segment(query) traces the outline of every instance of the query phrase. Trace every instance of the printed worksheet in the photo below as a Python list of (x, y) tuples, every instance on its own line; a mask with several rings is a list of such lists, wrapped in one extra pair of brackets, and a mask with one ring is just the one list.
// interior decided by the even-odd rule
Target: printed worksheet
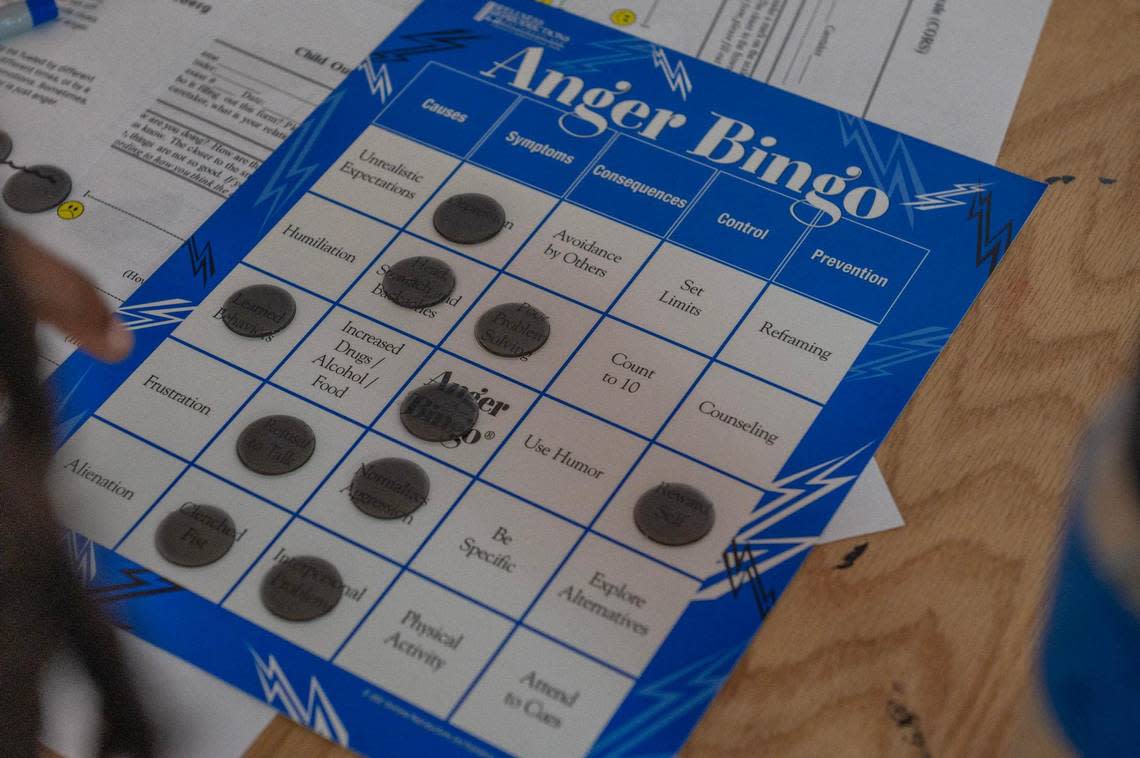
[(233, 25), (244, 0), (156, 0), (141, 14), (136, 4), (119, 0), (57, 0), (60, 19), (0, 42), (0, 126), (13, 142), (2, 174), (5, 178), (19, 166), (48, 164), (61, 167), (78, 181), (97, 161), (114, 138), (124, 116), (145, 105), (159, 82), (163, 81), (196, 44), (197, 37)]
[(1049, 6), (1049, 0), (1007, 0), (998, 4), (984, 0), (882, 0), (872, 3), (845, 3), (835, 0), (550, 0), (554, 5), (756, 79), (985, 161), (995, 161)]
[[(539, 4), (427, 1), (403, 22), (126, 302), (139, 343), (129, 362), (107, 367), (75, 354), (55, 375), (64, 413), (54, 473), (64, 514), (93, 585), (115, 589), (108, 604), (135, 633), (363, 754), (655, 755), (677, 751), (933, 360), (1025, 221), (1044, 186), (652, 44), (616, 59), (608, 50), (635, 47), (624, 34)], [(863, 161), (867, 149), (901, 156), (912, 183), (879, 183)]]
[[(267, 0), (227, 0), (223, 3), (189, 5), (175, 0), (162, 0), (152, 14), (141, 16), (122, 0), (100, 0), (87, 14), (91, 18), (82, 29), (72, 25), (82, 1), (69, 0), (62, 21), (14, 40), (0, 50), (0, 127), (13, 142), (9, 166), (0, 165), (0, 181), (18, 174), (16, 166), (49, 165), (62, 167), (75, 183), (67, 206), (40, 214), (5, 213), (5, 222), (17, 225), (90, 274), (113, 305), (121, 303), (250, 174), (408, 11), (377, 0), (336, 0), (335, 4), (306, 0), (285, 5)], [(83, 65), (91, 70), (89, 91), (83, 97), (58, 102), (30, 99), (4, 86), (5, 60), (25, 61), (44, 74)], [(75, 346), (46, 328), (40, 334), (41, 356), (52, 369), (73, 351)]]

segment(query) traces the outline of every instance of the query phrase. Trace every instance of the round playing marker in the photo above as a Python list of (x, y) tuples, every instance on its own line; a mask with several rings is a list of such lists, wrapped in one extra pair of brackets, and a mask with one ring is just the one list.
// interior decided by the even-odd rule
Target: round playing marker
[(8, 133), (0, 130), (0, 161), (5, 161), (10, 157), (13, 147), (13, 141)]
[(520, 357), (532, 354), (542, 347), (548, 341), (551, 331), (550, 322), (544, 313), (527, 303), (508, 303), (493, 307), (485, 312), (478, 320), (475, 327), (476, 338), (482, 347), (494, 354), (507, 357)]
[(440, 442), (457, 439), (468, 433), (476, 424), (480, 414), (478, 406), (464, 387), (455, 383), (444, 385), (431, 384), (420, 387), (410, 392), (401, 403), (400, 418), (404, 426), (411, 434), (425, 441)]
[(416, 256), (401, 260), (389, 268), (383, 277), (382, 284), (384, 292), (392, 302), (403, 307), (414, 309), (429, 307), (447, 299), (455, 289), (456, 277), (450, 266), (442, 260), (428, 256)]
[(243, 465), (256, 473), (273, 476), (287, 474), (300, 468), (312, 457), (316, 443), (316, 437), (311, 427), (300, 419), (285, 415), (270, 415), (250, 423), (239, 435), (236, 445), (237, 454)]
[(254, 338), (264, 338), (281, 332), (292, 322), (296, 314), (296, 303), (293, 297), (287, 290), (272, 284), (257, 284), (242, 288), (232, 293), (226, 300), (223, 308), (222, 321), (231, 331), (240, 336)]
[(403, 518), (414, 512), (426, 503), (430, 487), (429, 477), (419, 465), (406, 459), (392, 457), (380, 459), (361, 466), (353, 477), (349, 492), (350, 499), (357, 509), (372, 517), (386, 520)]
[(265, 576), (260, 587), (260, 594), (263, 605), (274, 615), (289, 621), (309, 621), (328, 614), (336, 607), (342, 597), (344, 585), (338, 569), (326, 560), (312, 556), (296, 556), (276, 564)]
[(188, 567), (200, 567), (214, 563), (226, 555), (235, 542), (237, 529), (232, 518), (222, 509), (211, 505), (188, 502), (166, 516), (159, 525), (155, 535), (155, 546), (160, 555), (173, 564)]
[(637, 501), (634, 511), (634, 519), (637, 527), (646, 537), (660, 544), (672, 546), (688, 545), (701, 539), (711, 531), (715, 521), (715, 509), (713, 504), (703, 493), (686, 484), (663, 482), (644, 493)]
[(506, 214), (501, 204), (493, 198), (479, 193), (464, 193), (450, 197), (438, 206), (433, 216), (433, 224), (437, 232), (449, 241), (461, 244), (474, 244), (486, 241), (497, 235), (506, 224)]
[(15, 211), (26, 213), (40, 213), (56, 207), (66, 199), (72, 190), (72, 181), (69, 175), (60, 168), (49, 165), (37, 165), (20, 170), (9, 178), (3, 189), (3, 201)]

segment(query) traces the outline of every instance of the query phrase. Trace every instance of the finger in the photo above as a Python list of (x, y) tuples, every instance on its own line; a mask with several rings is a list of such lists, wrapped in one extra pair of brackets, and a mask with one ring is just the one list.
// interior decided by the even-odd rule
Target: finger
[(36, 318), (54, 325), (78, 343), (79, 347), (100, 360), (115, 362), (127, 357), (133, 345), (133, 336), (108, 306), (92, 282), (76, 268), (58, 258), (20, 233), (6, 230), (7, 240), (14, 271), (23, 283), (31, 307)]

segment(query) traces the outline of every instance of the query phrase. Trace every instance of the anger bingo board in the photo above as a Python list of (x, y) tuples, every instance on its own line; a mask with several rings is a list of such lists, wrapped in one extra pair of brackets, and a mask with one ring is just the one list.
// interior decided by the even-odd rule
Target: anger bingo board
[[(127, 363), (105, 367), (77, 354), (54, 377), (63, 418), (53, 474), (74, 557), (94, 591), (133, 633), (189, 661), (361, 754), (663, 755), (677, 751), (1031, 211), (1043, 186), (539, 4), (425, 1), (120, 309), (138, 341)], [(186, 88), (221, 87), (216, 72), (203, 64)], [(188, 122), (179, 149), (193, 152), (198, 134)], [(233, 100), (221, 120), (259, 105)]]

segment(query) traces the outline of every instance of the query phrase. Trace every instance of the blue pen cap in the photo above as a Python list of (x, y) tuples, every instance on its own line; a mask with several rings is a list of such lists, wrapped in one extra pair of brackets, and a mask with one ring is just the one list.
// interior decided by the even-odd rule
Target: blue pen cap
[(57, 18), (59, 14), (58, 8), (55, 0), (26, 0), (26, 4), (31, 15), (33, 25), (38, 25)]

